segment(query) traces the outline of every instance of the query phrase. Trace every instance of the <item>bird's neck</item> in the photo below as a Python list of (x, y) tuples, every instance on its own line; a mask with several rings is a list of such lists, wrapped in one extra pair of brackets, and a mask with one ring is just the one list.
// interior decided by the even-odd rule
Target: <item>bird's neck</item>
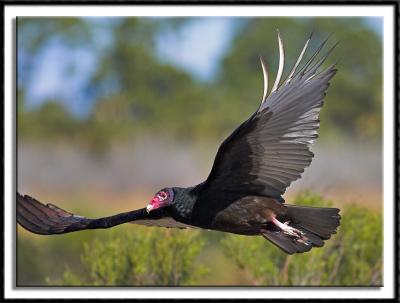
[(192, 187), (186, 188), (173, 187), (174, 193), (174, 199), (173, 208), (176, 214), (177, 215), (183, 218), (183, 219), (190, 220), (191, 216), (192, 210), (197, 199), (197, 195), (194, 195), (191, 191)]

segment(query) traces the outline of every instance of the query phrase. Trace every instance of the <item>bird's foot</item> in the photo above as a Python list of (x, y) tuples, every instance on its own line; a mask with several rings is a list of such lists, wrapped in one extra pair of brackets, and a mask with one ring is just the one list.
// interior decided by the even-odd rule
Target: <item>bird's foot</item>
[(291, 237), (298, 239), (302, 239), (304, 234), (303, 232), (297, 229), (290, 226), (289, 225), (290, 221), (287, 221), (283, 223), (279, 221), (275, 218), (273, 218), (272, 221), (275, 225), (279, 227), (283, 232), (285, 234)]
[(299, 230), (289, 226), (287, 226), (286, 229), (283, 229), (283, 233), (289, 236), (293, 237), (297, 239), (301, 239), (304, 234), (304, 233)]

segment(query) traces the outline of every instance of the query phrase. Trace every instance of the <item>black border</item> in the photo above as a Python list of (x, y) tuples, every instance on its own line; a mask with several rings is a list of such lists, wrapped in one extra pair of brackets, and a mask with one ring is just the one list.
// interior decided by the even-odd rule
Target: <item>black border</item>
[(2, 6), (9, 5), (54, 5), (281, 5), (335, 5), (339, 6), (352, 5), (379, 5), (377, 6), (387, 5), (394, 6), (398, 12), (398, 2), (394, 0), (385, 0), (381, 1), (377, 0), (348, 0), (350, 1), (342, 0), (281, 0), (283, 1), (275, 0), (207, 0), (131, 0), (114, 0), (116, 1), (108, 0), (3, 0)]
[[(386, 5), (394, 7), (394, 37), (395, 57), (394, 80), (395, 78), (394, 95), (395, 99), (394, 106), (394, 121), (395, 125), (394, 136), (394, 153), (395, 157), (394, 174), (394, 191), (395, 202), (400, 202), (399, 195), (399, 180), (398, 176), (399, 170), (399, 109), (399, 59), (400, 55), (399, 48), (399, 3), (395, 1), (347, 1), (343, 0), (335, 1), (300, 1), (288, 0), (284, 1), (270, 0), (253, 0), (249, 1), (221, 0), (214, 1), (210, 0), (146, 0), (131, 1), (117, 0), (113, 1), (107, 0), (102, 1), (96, 0), (74, 0), (70, 1), (66, 0), (41, 0), (36, 1), (22, 0), (3, 0), (0, 6), (3, 25), (4, 26), (4, 7), (11, 5), (81, 5), (165, 5), (225, 5), (227, 6), (234, 5), (326, 5), (343, 6), (348, 5)], [(265, 301), (272, 302), (301, 302), (310, 301), (319, 302), (323, 301), (328, 302), (400, 302), (399, 293), (399, 276), (400, 272), (399, 265), (399, 222), (400, 208), (398, 203), (394, 203), (395, 207), (394, 218), (395, 232), (393, 241), (395, 249), (394, 288), (394, 297), (390, 299), (334, 299), (330, 298), (322, 299), (217, 299), (162, 299), (32, 299), (5, 299), (4, 294), (4, 282), (6, 278), (4, 270), (4, 228), (1, 233), (1, 238), (3, 246), (1, 262), (2, 271), (1, 280), (1, 300), (7, 302), (21, 302), (28, 301), (59, 302), (72, 301), (81, 302), (85, 301), (118, 302), (137, 301), (141, 302), (180, 301), (214, 301), (247, 302)], [(3, 54), (1, 64), (3, 72), (1, 76), (3, 88), (0, 95), (4, 101), (4, 27), (1, 32), (3, 38), (1, 42)], [(4, 173), (4, 149), (1, 149), (2, 167)], [(4, 205), (0, 214), (4, 225)], [(17, 79), (16, 72), (14, 70), (13, 77), (15, 86)], [(13, 108), (14, 116), (14, 122), (16, 119), (16, 104)], [(1, 108), (1, 114), (4, 119), (4, 102)], [(17, 135), (16, 123), (14, 127), (15, 134), (14, 141)], [(13, 42), (16, 48), (16, 30)], [(16, 57), (13, 53), (13, 63), (16, 63)], [(15, 167), (17, 167), (16, 159), (14, 160)], [(17, 145), (15, 144), (15, 150), (17, 153)], [(4, 122), (2, 128), (4, 135)], [(15, 178), (15, 186), (18, 181)], [(245, 287), (236, 287), (246, 289)], [(194, 287), (198, 289), (202, 287)], [(211, 287), (214, 289), (219, 287)]]

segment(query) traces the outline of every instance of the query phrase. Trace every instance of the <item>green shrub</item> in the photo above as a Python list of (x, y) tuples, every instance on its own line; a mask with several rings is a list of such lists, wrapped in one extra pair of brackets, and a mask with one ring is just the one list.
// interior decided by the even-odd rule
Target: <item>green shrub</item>
[[(255, 285), (290, 285), (301, 286), (306, 285), (318, 286), (322, 285), (329, 286), (359, 286), (382, 285), (382, 214), (354, 205), (347, 205), (341, 212), (341, 224), (337, 234), (332, 236), (330, 240), (326, 241), (323, 248), (313, 248), (310, 252), (303, 254), (287, 255), (279, 249), (261, 237), (249, 237), (229, 234), (221, 240), (226, 255), (232, 259)], [(308, 193), (303, 193), (295, 199), (294, 204), (313, 206), (331, 206), (332, 202), (324, 200), (322, 197)]]
[(134, 232), (127, 232), (121, 233), (119, 229), (115, 231), (111, 231), (108, 238), (98, 238), (90, 242), (84, 243), (84, 250), (81, 259), (84, 274), (77, 274), (67, 268), (60, 283), (48, 280), (49, 284), (82, 286), (81, 285), (111, 286), (138, 285), (192, 285), (207, 272), (207, 268), (196, 262), (196, 258), (204, 244), (197, 231), (188, 231), (159, 228), (147, 228), (137, 227)]
[[(346, 205), (341, 212), (342, 219), (338, 233), (328, 240), (322, 248), (314, 248), (308, 253), (289, 256), (262, 237), (249, 237), (223, 233), (192, 230), (179, 230), (160, 228), (149, 228), (127, 224), (110, 230), (89, 231), (50, 237), (33, 236), (27, 237), (22, 231), (18, 236), (18, 277), (17, 282), (18, 286), (46, 286), (45, 277), (47, 276), (47, 285), (70, 286), (101, 285), (107, 286), (166, 285), (224, 285), (239, 283), (271, 286), (278, 285), (373, 286), (382, 285), (382, 214), (356, 205)], [(331, 206), (336, 204), (308, 192), (297, 197), (293, 203), (312, 206)]]

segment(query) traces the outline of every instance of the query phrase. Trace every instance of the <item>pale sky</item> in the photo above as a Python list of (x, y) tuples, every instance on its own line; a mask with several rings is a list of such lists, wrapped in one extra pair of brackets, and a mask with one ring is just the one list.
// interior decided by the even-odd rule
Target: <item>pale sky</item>
[(157, 50), (160, 58), (187, 71), (200, 80), (207, 80), (212, 78), (215, 74), (218, 67), (218, 63), (223, 56), (226, 50), (229, 46), (234, 33), (234, 20), (231, 18), (206, 18), (196, 18), (185, 26), (177, 33), (170, 32), (160, 37), (157, 44)]

